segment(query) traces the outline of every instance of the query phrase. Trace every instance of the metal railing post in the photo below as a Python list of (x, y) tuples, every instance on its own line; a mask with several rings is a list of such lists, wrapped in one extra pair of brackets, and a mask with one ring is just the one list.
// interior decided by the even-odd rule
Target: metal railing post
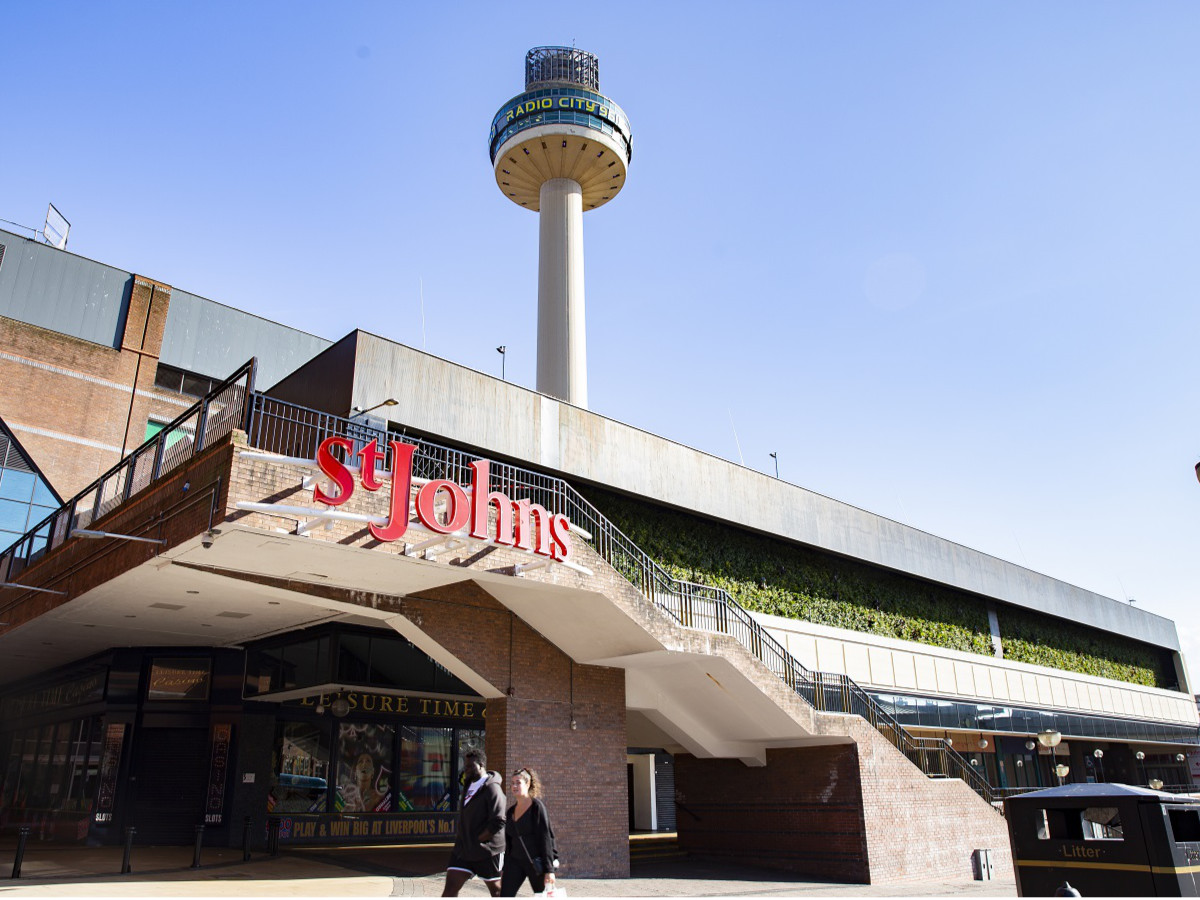
[(272, 858), (278, 855), (279, 834), (281, 823), (281, 819), (275, 815), (268, 818), (268, 853)]
[(19, 836), (13, 866), (11, 878), (16, 879), (20, 877), (22, 865), (28, 837), (31, 829), (29, 825), (23, 825), (19, 827)]
[(131, 871), (131, 855), (133, 840), (136, 830), (134, 826), (126, 826), (124, 830), (125, 841), (124, 846), (123, 859), (120, 874), (129, 874)]
[(201, 867), (201, 855), (205, 825), (199, 824), (194, 827), (195, 833), (194, 855), (191, 868), (196, 869)]

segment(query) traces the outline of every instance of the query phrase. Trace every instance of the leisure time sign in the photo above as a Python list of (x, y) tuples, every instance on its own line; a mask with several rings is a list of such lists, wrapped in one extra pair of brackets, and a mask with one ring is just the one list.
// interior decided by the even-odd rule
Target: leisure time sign
[[(412, 475), (415, 446), (395, 440), (389, 442), (392, 460), (391, 474), (382, 470), (387, 454), (375, 440), (356, 451), (350, 438), (334, 435), (321, 441), (314, 461), (246, 451), (243, 456), (316, 468), (333, 484), (313, 486), (313, 500), (324, 507), (309, 509), (261, 503), (237, 503), (239, 508), (276, 515), (298, 516), (306, 514), (316, 519), (366, 521), (371, 535), (380, 542), (396, 542), (405, 536), (411, 526), (435, 535), (473, 540), (516, 549), (574, 568), (570, 536), (573, 530), (579, 532), (563, 514), (555, 514), (528, 499), (513, 500), (502, 492), (490, 490), (490, 461), (478, 460), (470, 463), (471, 484), (465, 487), (449, 479), (419, 480)], [(334, 512), (350, 500), (359, 487), (374, 494), (390, 482), (386, 517)], [(351, 460), (358, 460), (362, 465), (349, 465)], [(413, 486), (421, 483), (414, 497)], [(298, 534), (309, 528), (297, 527)]]

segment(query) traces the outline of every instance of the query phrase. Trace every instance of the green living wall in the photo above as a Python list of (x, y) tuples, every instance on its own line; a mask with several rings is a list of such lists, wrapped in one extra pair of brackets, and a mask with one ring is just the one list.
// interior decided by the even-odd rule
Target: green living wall
[(1016, 608), (1000, 610), (999, 617), (1005, 659), (1155, 687), (1176, 687), (1173, 662), (1165, 652), (1138, 642), (1095, 629)]
[[(979, 597), (727, 525), (600, 490), (588, 490), (588, 499), (673, 577), (722, 588), (748, 610), (989, 656), (993, 654), (985, 601)], [(1100, 631), (1020, 609), (1003, 607), (997, 610), (1006, 659), (1151, 686), (1166, 686), (1174, 681), (1165, 654), (1155, 648)]]

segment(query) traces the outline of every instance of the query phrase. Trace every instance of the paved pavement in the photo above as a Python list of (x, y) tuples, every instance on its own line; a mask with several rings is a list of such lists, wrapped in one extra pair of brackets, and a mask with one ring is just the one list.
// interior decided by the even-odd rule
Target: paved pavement
[[(18, 897), (434, 897), (441, 894), (447, 847), (357, 847), (283, 851), (276, 858), (257, 853), (245, 863), (239, 849), (205, 848), (199, 869), (191, 869), (193, 851), (189, 848), (134, 847), (130, 874), (119, 875), (123, 848), (58, 847), (31, 843), (25, 853), (20, 880), (9, 880), (14, 854), (12, 846), (0, 846), (0, 894)], [(927, 880), (884, 886), (798, 881), (782, 873), (747, 867), (711, 864), (688, 859), (636, 861), (629, 879), (590, 879), (563, 877), (562, 883), (573, 897), (886, 897), (895, 896), (1016, 897), (1016, 888), (1010, 872), (991, 882)], [(465, 886), (462, 897), (488, 897), (487, 889), (476, 879)], [(521, 894), (531, 895), (526, 885)]]

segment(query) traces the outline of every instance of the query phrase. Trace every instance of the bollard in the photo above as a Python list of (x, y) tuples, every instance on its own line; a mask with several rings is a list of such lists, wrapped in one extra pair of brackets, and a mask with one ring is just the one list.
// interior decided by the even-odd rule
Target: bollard
[(191, 868), (196, 869), (201, 867), (201, 854), (204, 830), (205, 826), (201, 824), (195, 826), (195, 841), (193, 862)]
[(278, 845), (281, 822), (280, 817), (268, 817), (268, 852), (270, 856), (274, 857), (278, 855)]
[(251, 859), (250, 842), (251, 828), (251, 816), (246, 816), (244, 820), (244, 826), (242, 839), (243, 861), (246, 862)]
[(27, 841), (30, 831), (30, 826), (26, 825), (19, 826), (19, 837), (15, 855), (11, 878), (16, 879), (20, 877), (23, 858)]
[(130, 862), (133, 839), (136, 831), (135, 827), (128, 826), (124, 828), (125, 838), (123, 860), (120, 874), (128, 874), (132, 871)]

